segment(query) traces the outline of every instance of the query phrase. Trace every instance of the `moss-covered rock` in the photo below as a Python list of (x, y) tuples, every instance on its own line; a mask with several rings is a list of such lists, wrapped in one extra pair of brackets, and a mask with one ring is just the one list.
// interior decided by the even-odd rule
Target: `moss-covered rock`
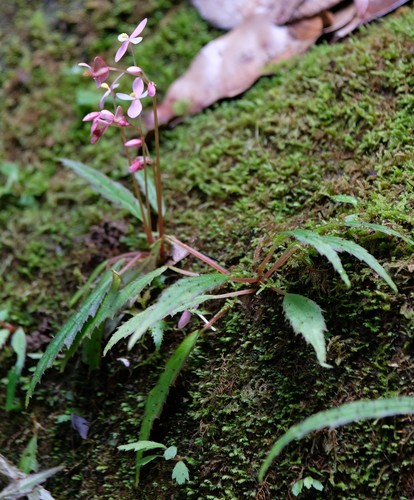
[[(277, 67), (273, 76), (264, 78), (239, 98), (222, 102), (162, 133), (162, 154), (168, 231), (243, 276), (252, 274), (258, 244), (263, 257), (278, 231), (300, 227), (313, 229), (327, 223), (337, 234), (355, 239), (385, 265), (400, 290), (396, 295), (372, 272), (350, 256), (343, 259), (353, 286), (349, 291), (323, 258), (311, 253), (292, 257), (276, 279), (287, 289), (313, 298), (326, 313), (329, 371), (318, 366), (312, 349), (290, 331), (282, 312), (280, 296), (269, 290), (239, 302), (199, 343), (172, 391), (150, 438), (179, 448), (179, 454), (189, 458), (191, 481), (179, 488), (172, 483), (170, 462), (153, 462), (143, 469), (139, 491), (134, 490), (134, 455), (116, 450), (116, 446), (137, 439), (146, 398), (183, 333), (170, 329), (160, 353), (154, 353), (150, 338), (132, 353), (129, 370), (115, 359), (127, 352), (122, 344), (91, 374), (78, 358), (63, 373), (48, 371), (29, 409), (0, 417), (0, 449), (15, 463), (33, 431), (33, 422), (40, 424), (38, 459), (42, 468), (64, 463), (65, 471), (46, 483), (57, 498), (204, 498), (209, 499), (286, 498), (292, 483), (309, 475), (323, 483), (324, 491), (301, 494), (303, 498), (411, 499), (414, 481), (412, 417), (391, 418), (317, 433), (286, 448), (261, 486), (257, 483), (257, 470), (274, 441), (289, 427), (314, 412), (352, 400), (413, 393), (413, 255), (408, 243), (388, 236), (337, 228), (344, 216), (356, 212), (366, 221), (384, 224), (413, 238), (414, 170), (412, 137), (414, 76), (412, 69), (414, 11), (406, 7), (334, 46), (323, 42), (305, 55)], [(41, 3), (18, 3), (4, 13), (16, 24), (1, 49), (5, 66), (0, 77), (7, 94), (3, 106), (3, 157), (18, 171), (18, 179), (1, 195), (1, 308), (9, 308), (8, 322), (25, 327), (26, 333), (53, 334), (69, 312), (68, 299), (101, 260), (141, 244), (135, 223), (84, 186), (83, 182), (61, 168), (56, 158), (64, 156), (90, 163), (117, 179), (125, 177), (125, 164), (119, 156), (117, 137), (108, 133), (98, 145), (91, 146), (81, 116), (95, 107), (94, 87), (75, 71), (78, 60), (89, 60), (96, 54), (111, 57), (116, 32), (126, 31), (146, 14), (150, 16), (147, 40), (141, 46), (141, 64), (157, 83), (160, 94), (183, 71), (199, 48), (218, 33), (200, 20), (194, 10), (182, 2), (61, 2), (48, 9)], [(73, 409), (93, 423), (86, 442), (70, 432), (66, 417)], [(8, 346), (0, 352), (0, 374), (5, 378), (14, 358)], [(334, 195), (352, 195), (358, 202), (357, 207), (333, 200)], [(32, 361), (27, 359), (25, 377), (29, 376)], [(203, 269), (196, 261), (191, 269)]]

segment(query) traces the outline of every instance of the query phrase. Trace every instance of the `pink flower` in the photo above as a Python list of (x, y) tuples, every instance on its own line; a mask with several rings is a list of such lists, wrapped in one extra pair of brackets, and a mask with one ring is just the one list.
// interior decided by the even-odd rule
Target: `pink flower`
[(128, 120), (123, 113), (121, 106), (116, 107), (116, 111), (114, 117), (114, 123), (120, 127), (122, 127), (129, 126), (130, 125), (128, 121)]
[(148, 95), (151, 97), (155, 96), (156, 92), (156, 87), (154, 82), (149, 82), (147, 87)]
[(142, 109), (142, 105), (140, 100), (148, 95), (147, 91), (143, 92), (144, 88), (144, 81), (140, 78), (136, 78), (133, 83), (132, 87), (133, 91), (130, 95), (122, 93), (115, 94), (122, 100), (127, 100), (132, 101), (129, 108), (127, 113), (130, 118), (135, 118), (141, 113)]
[(122, 58), (126, 51), (130, 43), (136, 45), (142, 41), (142, 37), (137, 36), (143, 31), (145, 27), (148, 19), (144, 19), (137, 27), (130, 36), (125, 33), (119, 35), (118, 40), (122, 43), (117, 52), (115, 56), (115, 62), (118, 62)]
[(93, 112), (86, 115), (83, 119), (83, 121), (92, 121), (91, 132), (90, 130), (92, 144), (96, 143), (100, 138), (112, 124), (116, 125), (120, 127), (128, 126), (129, 122), (124, 115), (121, 107), (118, 106), (115, 114), (107, 110), (103, 110), (99, 112)]
[(92, 67), (85, 63), (79, 63), (78, 66), (87, 67), (90, 71), (85, 71), (84, 75), (92, 77), (95, 81), (98, 89), (102, 84), (109, 76), (109, 68), (103, 59), (98, 56), (94, 59)]
[(107, 110), (103, 110), (99, 112), (93, 112), (86, 115), (83, 119), (83, 121), (92, 121), (91, 132), (90, 130), (92, 144), (96, 143), (114, 121), (115, 115)]
[(147, 157), (140, 156), (135, 158), (129, 168), (129, 172), (132, 173), (142, 170), (146, 167), (147, 164), (152, 163), (151, 159)]

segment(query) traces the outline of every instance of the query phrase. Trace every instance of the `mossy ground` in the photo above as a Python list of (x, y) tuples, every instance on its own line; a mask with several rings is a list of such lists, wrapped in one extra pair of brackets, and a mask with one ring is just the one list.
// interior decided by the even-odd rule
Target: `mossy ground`
[[(356, 239), (386, 266), (400, 289), (396, 296), (358, 261), (344, 258), (353, 287), (348, 291), (323, 259), (315, 255), (293, 258), (283, 270), (283, 282), (291, 290), (315, 299), (325, 311), (328, 328), (328, 356), (335, 369), (329, 371), (319, 368), (310, 347), (293, 334), (283, 318), (279, 297), (268, 291), (238, 305), (218, 324), (218, 332), (205, 334), (175, 385), (151, 438), (178, 446), (180, 454), (190, 457), (191, 483), (176, 488), (170, 478), (171, 464), (161, 462), (143, 469), (140, 492), (133, 490), (134, 455), (117, 451), (116, 446), (136, 439), (147, 394), (156, 381), (169, 354), (183, 336), (171, 330), (160, 354), (154, 354), (149, 339), (133, 354), (133, 368), (125, 369), (115, 358), (126, 353), (123, 346), (102, 362), (100, 369), (90, 374), (79, 358), (63, 374), (49, 370), (29, 409), (2, 414), (0, 421), (0, 451), (16, 463), (33, 430), (34, 421), (40, 424), (38, 459), (42, 468), (64, 463), (66, 470), (47, 484), (57, 498), (198, 498), (215, 499), (288, 497), (291, 483), (310, 474), (325, 486), (319, 498), (412, 498), (414, 494), (413, 421), (410, 417), (364, 423), (317, 433), (287, 448), (273, 466), (263, 486), (256, 483), (257, 471), (268, 449), (284, 430), (312, 413), (351, 400), (413, 393), (413, 253), (409, 245), (386, 236), (341, 232)], [(320, 44), (302, 57), (277, 67), (273, 76), (264, 78), (240, 98), (224, 101), (161, 135), (168, 231), (242, 274), (250, 273), (255, 248), (262, 238), (265, 249), (277, 231), (337, 222), (344, 216), (357, 211), (364, 220), (385, 224), (413, 238), (414, 112), (412, 55), (414, 48), (414, 11), (407, 7), (336, 45)], [(75, 63), (113, 52), (114, 34), (131, 29), (145, 14), (151, 17), (140, 63), (158, 84), (160, 95), (174, 78), (181, 74), (199, 48), (216, 35), (189, 6), (179, 1), (125, 2), (59, 2), (17, 2), (4, 9), (1, 82), (4, 90), (2, 130), (3, 179), (6, 163), (13, 165), (19, 178), (1, 194), (1, 304), (9, 310), (8, 322), (23, 326), (28, 335), (52, 335), (70, 312), (68, 299), (101, 260), (141, 244), (134, 221), (110, 206), (59, 165), (57, 158), (64, 156), (90, 163), (117, 179), (124, 177), (125, 165), (119, 157), (116, 136), (109, 136), (92, 147), (80, 118), (97, 104), (92, 83), (82, 80)], [(92, 422), (90, 438), (83, 442), (58, 417), (74, 408)], [(8, 347), (1, 352), (1, 374), (4, 378), (14, 359)], [(358, 199), (358, 208), (332, 201), (330, 195), (347, 194)]]

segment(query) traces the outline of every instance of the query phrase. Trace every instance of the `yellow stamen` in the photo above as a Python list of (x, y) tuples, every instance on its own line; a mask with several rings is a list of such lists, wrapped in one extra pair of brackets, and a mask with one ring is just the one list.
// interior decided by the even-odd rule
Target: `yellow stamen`
[(101, 88), (108, 90), (110, 89), (110, 88), (107, 83), (102, 83), (101, 86)]

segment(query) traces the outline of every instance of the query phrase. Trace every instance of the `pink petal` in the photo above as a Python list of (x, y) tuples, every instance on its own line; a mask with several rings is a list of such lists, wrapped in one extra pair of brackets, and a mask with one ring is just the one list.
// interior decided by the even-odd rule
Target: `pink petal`
[(124, 146), (127, 147), (136, 147), (141, 145), (142, 144), (142, 140), (140, 139), (134, 138), (136, 139), (132, 139), (124, 143)]
[(147, 87), (148, 95), (151, 97), (155, 96), (156, 92), (156, 87), (154, 83), (153, 82), (149, 82)]
[(91, 121), (98, 117), (99, 116), (101, 112), (92, 112), (85, 115), (85, 117), (81, 120), (84, 121)]
[(132, 67), (128, 67), (126, 71), (129, 74), (133, 74), (131, 75), (137, 76), (142, 73), (142, 69), (140, 67), (136, 66), (130, 66)]
[(117, 93), (116, 95), (119, 99), (123, 100), (127, 100), (130, 101), (135, 99), (131, 96), (127, 94), (121, 93)]
[(142, 109), (142, 105), (139, 99), (134, 99), (129, 108), (127, 113), (131, 118), (135, 118), (141, 113)]
[(136, 98), (138, 98), (142, 95), (144, 87), (144, 84), (142, 79), (140, 78), (136, 78), (133, 83), (132, 88)]
[(92, 71), (92, 67), (89, 65), (85, 63), (79, 63), (78, 66), (85, 67), (89, 68), (90, 71)]
[(143, 39), (142, 37), (135, 37), (137, 38), (132, 38), (129, 40), (132, 44), (136, 45), (140, 43)]
[(99, 104), (100, 109), (103, 109), (105, 102), (106, 99), (111, 92), (111, 90), (107, 90), (100, 99)]
[(144, 20), (140, 22), (136, 29), (134, 30), (130, 36), (130, 39), (133, 38), (137, 37), (143, 30), (145, 27), (147, 23), (147, 18), (144, 19)]
[(108, 69), (108, 65), (106, 63), (101, 57), (97, 56), (94, 59), (93, 64), (93, 68), (94, 72), (96, 72), (102, 69)]
[(143, 165), (139, 158), (135, 158), (133, 162), (128, 169), (130, 173), (133, 173), (139, 171), (143, 169)]
[(178, 322), (177, 327), (180, 329), (184, 328), (191, 320), (191, 315), (190, 311), (186, 310), (185, 310), (180, 317), (180, 318)]
[(129, 41), (125, 41), (127, 42), (123, 42), (119, 48), (115, 56), (115, 62), (117, 62), (122, 58), (126, 51), (129, 44)]

